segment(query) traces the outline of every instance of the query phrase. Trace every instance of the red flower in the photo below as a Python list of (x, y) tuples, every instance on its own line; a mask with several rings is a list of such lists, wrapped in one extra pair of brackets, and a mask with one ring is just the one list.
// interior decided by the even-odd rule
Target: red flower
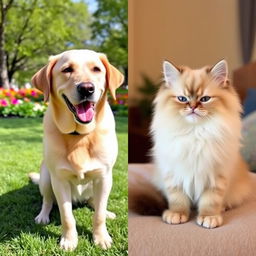
[(18, 93), (23, 97), (27, 94), (26, 93), (23, 89), (20, 89)]

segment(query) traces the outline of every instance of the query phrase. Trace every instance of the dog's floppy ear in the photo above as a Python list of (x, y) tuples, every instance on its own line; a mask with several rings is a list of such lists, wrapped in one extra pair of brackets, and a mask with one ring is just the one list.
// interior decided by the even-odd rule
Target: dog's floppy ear
[(100, 58), (106, 69), (106, 79), (107, 87), (109, 88), (111, 95), (114, 99), (116, 99), (115, 92), (118, 87), (123, 83), (124, 79), (124, 78), (123, 74), (112, 65), (109, 62), (105, 54), (100, 54)]
[(44, 93), (44, 100), (45, 102), (48, 101), (50, 93), (52, 80), (52, 70), (58, 59), (58, 55), (54, 56), (51, 56), (49, 59), (49, 63), (38, 71), (38, 72), (34, 74), (31, 80), (33, 86), (34, 86), (38, 89)]

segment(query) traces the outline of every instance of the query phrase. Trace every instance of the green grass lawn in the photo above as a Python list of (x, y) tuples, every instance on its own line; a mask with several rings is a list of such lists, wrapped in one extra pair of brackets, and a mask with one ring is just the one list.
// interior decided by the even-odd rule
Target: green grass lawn
[(42, 119), (38, 118), (32, 119), (20, 119), (16, 118), (6, 119), (0, 119), (0, 230), (0, 255), (27, 255), (31, 256), (42, 255), (114, 255), (119, 256), (128, 254), (127, 229), (127, 118), (123, 117), (116, 117), (119, 146), (119, 154), (118, 159), (113, 171), (114, 180), (111, 194), (109, 200), (108, 209), (116, 213), (117, 218), (113, 220), (107, 220), (108, 230), (113, 239), (113, 244), (111, 249), (104, 251), (94, 245), (92, 239), (92, 210), (84, 206), (76, 206), (73, 211), (76, 221), (79, 238), (78, 248), (73, 252), (63, 252), (59, 247), (59, 240), (61, 233), (61, 229), (59, 213), (57, 206), (54, 207), (50, 216), (52, 220), (48, 226), (36, 225), (34, 221), (35, 216), (39, 213), (41, 206), (41, 198), (38, 187), (30, 182), (27, 176), (28, 172), (39, 171), (39, 166), (42, 159)]

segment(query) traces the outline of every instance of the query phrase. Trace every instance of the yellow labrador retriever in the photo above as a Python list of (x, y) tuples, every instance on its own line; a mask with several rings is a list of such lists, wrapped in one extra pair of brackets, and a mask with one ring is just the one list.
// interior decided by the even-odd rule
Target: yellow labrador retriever
[(88, 50), (70, 50), (49, 58), (49, 63), (36, 73), (32, 79), (32, 84), (44, 93), (44, 99), (50, 102), (44, 118), (44, 157), (41, 167), (40, 174), (30, 173), (30, 177), (35, 183), (39, 183), (40, 191), (43, 197), (42, 209), (35, 219), (37, 223), (48, 224), (49, 216), (53, 203), (56, 199), (61, 216), (62, 234), (60, 245), (64, 250), (72, 250), (76, 248), (78, 241), (75, 218), (72, 213), (72, 201), (89, 202), (95, 210), (93, 221), (93, 235), (94, 243), (105, 249), (111, 246), (112, 240), (106, 228), (106, 217), (114, 218), (115, 214), (107, 211), (107, 203), (112, 184), (112, 169), (116, 159), (118, 150), (114, 118), (107, 100), (107, 89), (115, 99), (115, 90), (123, 83), (123, 75), (113, 66), (109, 62), (104, 54)]

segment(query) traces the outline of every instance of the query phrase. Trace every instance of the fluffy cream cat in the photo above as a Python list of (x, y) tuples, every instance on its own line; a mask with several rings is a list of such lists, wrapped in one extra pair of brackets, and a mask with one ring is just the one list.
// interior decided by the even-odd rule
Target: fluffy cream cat
[(207, 228), (214, 228), (219, 226), (223, 223), (222, 210), (238, 205), (249, 195), (250, 185), (248, 169), (240, 154), (241, 107), (238, 96), (228, 79), (228, 69), (226, 61), (222, 60), (212, 67), (206, 67), (197, 70), (193, 70), (187, 67), (176, 67), (165, 60), (163, 66), (165, 83), (160, 89), (154, 101), (155, 107), (151, 129), (154, 145), (152, 150), (154, 161), (157, 167), (154, 177), (153, 182), (163, 193), (167, 200), (169, 207), (162, 214), (163, 221), (170, 224), (178, 224), (188, 221), (190, 212), (191, 206), (197, 206), (198, 210), (197, 224)]

